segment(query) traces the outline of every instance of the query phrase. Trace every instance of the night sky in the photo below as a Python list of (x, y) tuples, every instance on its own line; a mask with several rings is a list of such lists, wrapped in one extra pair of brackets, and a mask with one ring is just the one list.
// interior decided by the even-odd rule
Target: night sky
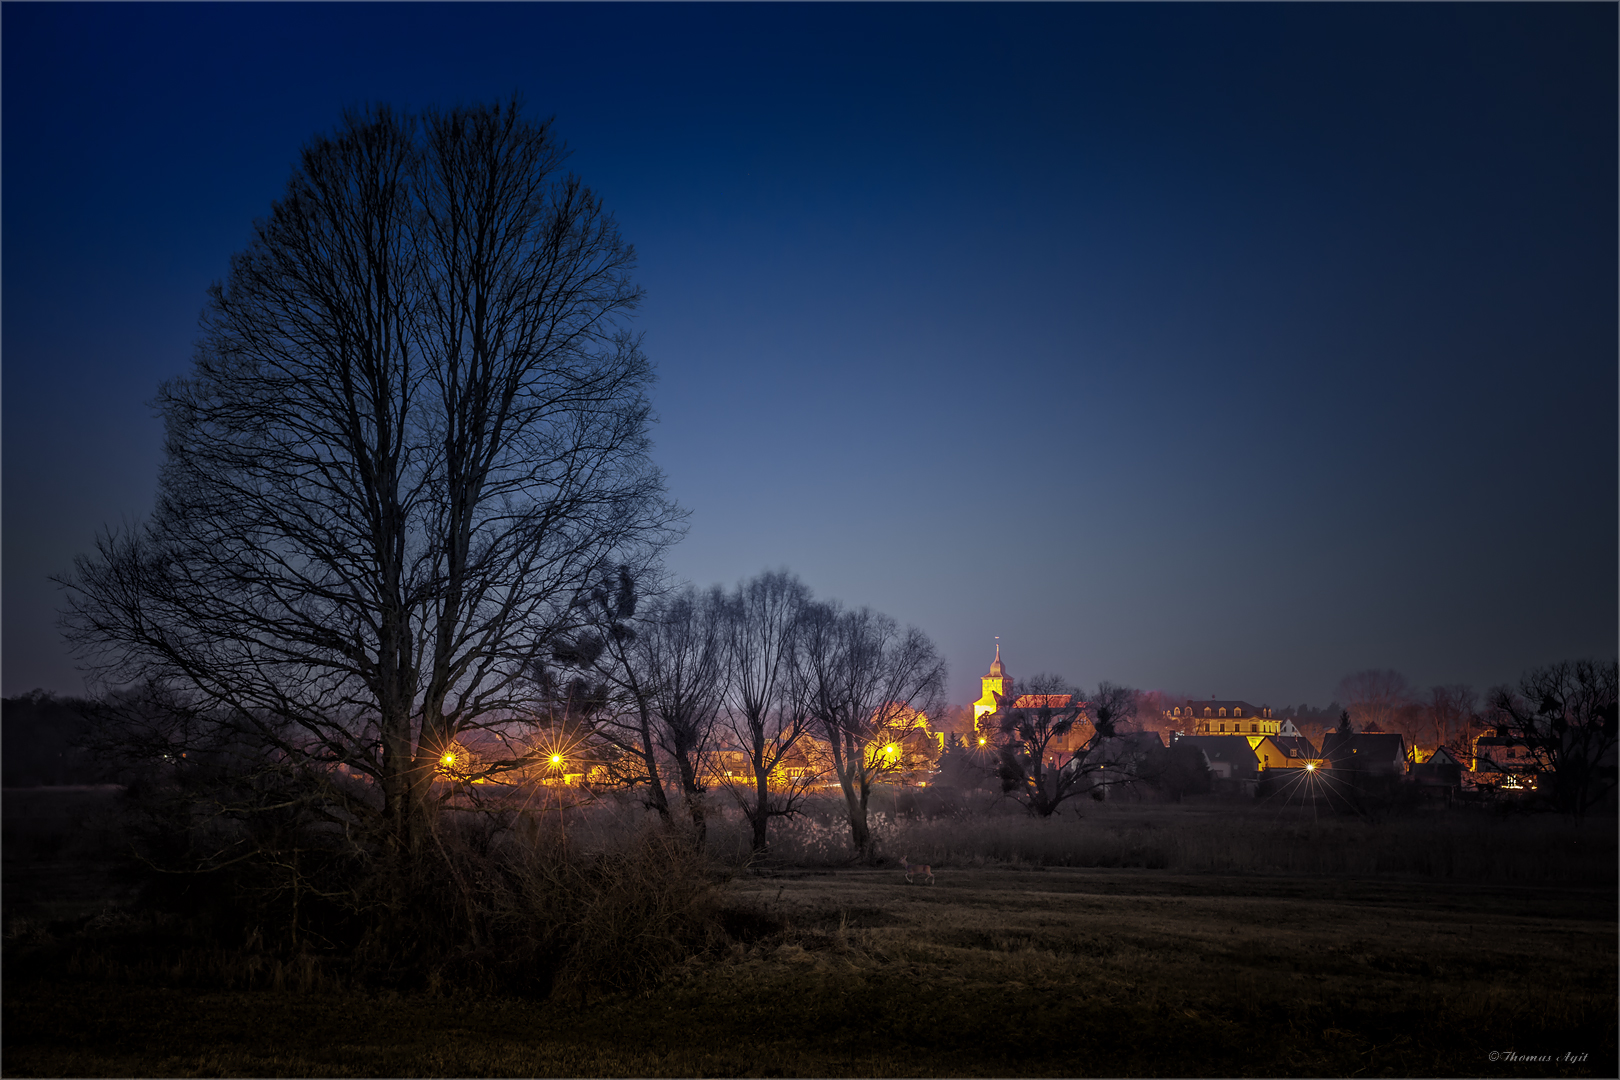
[(4, 692), (85, 689), (56, 629), (59, 575), (99, 530), (150, 509), (162, 432), (149, 404), (160, 382), (186, 372), (205, 291), (281, 191), (302, 143), (366, 101), (417, 107), (523, 94), (533, 115), (554, 115), (577, 172), (600, 192), (639, 254), (644, 348), (658, 366), (656, 456), (692, 526), (668, 565), (700, 585), (787, 566), (821, 595), (878, 608), (928, 631), (951, 663), (951, 700), (971, 701), (1000, 634), (1009, 668), (1269, 704), (1325, 703), (1347, 672), (1392, 666), (1418, 684), (1506, 681), (1535, 663), (1615, 652), (1617, 613), (1617, 10), (1614, 5), (856, 6), (11, 5), (3, 19)]

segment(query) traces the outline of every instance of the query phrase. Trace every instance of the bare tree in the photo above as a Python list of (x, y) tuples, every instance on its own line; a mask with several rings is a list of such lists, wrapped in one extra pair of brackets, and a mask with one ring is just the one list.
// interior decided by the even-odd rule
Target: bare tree
[(1528, 769), (1540, 776), (1539, 794), (1553, 810), (1580, 817), (1604, 800), (1616, 785), (1617, 692), (1620, 688), (1620, 665), (1613, 659), (1602, 661), (1587, 659), (1557, 663), (1531, 670), (1521, 678), (1516, 688), (1501, 687), (1492, 692), (1490, 705), (1499, 733), (1527, 749), (1531, 759)]
[(347, 114), (337, 132), (307, 145), (286, 189), (210, 296), (192, 373), (161, 388), (166, 453), (155, 512), (143, 524), (106, 534), (67, 580), (69, 636), (107, 683), (158, 680), (211, 724), (246, 732), (290, 761), (343, 764), (374, 779), (394, 847), (414, 845), (443, 750), (470, 728), (507, 722), (531, 705), (527, 663), (572, 622), (571, 601), (597, 568), (624, 552), (668, 542), (677, 516), (647, 455), (651, 367), (623, 323), (642, 295), (629, 278), (634, 256), (596, 196), (560, 168), (565, 152), (547, 125), (524, 120), (516, 102), (408, 116), (383, 107)]
[(751, 850), (762, 851), (767, 847), (769, 820), (794, 814), (818, 776), (810, 769), (788, 776), (785, 764), (811, 728), (807, 697), (797, 660), (799, 620), (810, 601), (809, 589), (787, 572), (767, 572), (739, 585), (728, 601), (727, 645), (731, 688), (726, 700), (725, 721), (730, 735), (746, 756), (751, 772), (748, 791), (733, 781), (726, 785), (751, 825)]
[(799, 623), (798, 644), (810, 714), (826, 742), (830, 763), (844, 794), (853, 843), (860, 857), (871, 856), (871, 837), (867, 813), (871, 789), (877, 778), (912, 766), (900, 753), (888, 750), (919, 713), (936, 708), (945, 677), (945, 665), (927, 636), (912, 626), (902, 630), (893, 619), (865, 608), (848, 611), (833, 603), (808, 604)]
[(656, 603), (631, 650), (649, 686), (659, 748), (674, 764), (696, 840), (701, 846), (706, 834), (707, 759), (712, 744), (717, 718), (727, 693), (725, 599), (718, 588), (700, 592), (689, 586)]
[(1127, 725), (1137, 717), (1139, 695), (1134, 689), (1105, 681), (1099, 683), (1087, 704), (1086, 715), (1091, 722), (1096, 737), (1106, 739), (1114, 738), (1124, 733), (1123, 725)]
[(1425, 710), (1429, 728), (1437, 746), (1446, 748), (1462, 761), (1468, 760), (1473, 737), (1484, 730), (1484, 719), (1478, 708), (1479, 696), (1473, 688), (1464, 683), (1433, 686)]
[(1370, 724), (1387, 731), (1397, 720), (1401, 711), (1412, 700), (1412, 692), (1404, 676), (1391, 669), (1368, 669), (1345, 676), (1338, 685), (1337, 696), (1348, 703), (1348, 708), (1358, 726), (1365, 731)]
[(572, 604), (585, 623), (575, 633), (552, 641), (552, 658), (572, 677), (559, 677), (539, 662), (535, 663), (536, 681), (549, 691), (548, 698), (561, 703), (553, 710), (576, 713), (616, 751), (613, 783), (642, 790), (645, 804), (668, 826), (673, 820), (663, 773), (656, 727), (654, 675), (644, 665), (645, 654), (635, 646), (646, 624), (639, 582), (653, 575), (621, 564), (581, 591)]
[(574, 602), (586, 615), (586, 626), (553, 646), (552, 657), (572, 678), (542, 672), (540, 679), (570, 687), (570, 696), (595, 702), (588, 714), (595, 735), (620, 751), (614, 783), (643, 789), (646, 804), (667, 824), (673, 823), (666, 780), (672, 776), (679, 789), (698, 844), (705, 837), (708, 765), (718, 714), (727, 694), (726, 639), (727, 603), (718, 589), (664, 588), (644, 598), (641, 583), (657, 580), (655, 574), (622, 566), (606, 574)]
[(1049, 750), (1066, 742), (1076, 727), (1085, 721), (1087, 703), (1082, 692), (1059, 676), (1042, 673), (1033, 677), (1022, 687), (1026, 692), (999, 711), (991, 721), (1003, 738), (998, 745), (997, 770), (1004, 793), (1023, 803), (1034, 814), (1046, 818), (1078, 790), (1083, 773), (1066, 768), (1075, 758), (1071, 747), (1059, 761), (1050, 759)]
[[(1031, 814), (1047, 818), (1072, 796), (1095, 788), (1100, 780), (1122, 784), (1144, 778), (1149, 757), (1144, 747), (1122, 737), (1129, 722), (1137, 715), (1139, 692), (1104, 680), (1090, 696), (1054, 675), (1038, 675), (1027, 684), (1026, 691), (996, 715), (994, 722), (1005, 739), (998, 748), (998, 770), (1003, 792), (1024, 804)], [(1065, 749), (1057, 755), (1049, 754), (1054, 745)]]

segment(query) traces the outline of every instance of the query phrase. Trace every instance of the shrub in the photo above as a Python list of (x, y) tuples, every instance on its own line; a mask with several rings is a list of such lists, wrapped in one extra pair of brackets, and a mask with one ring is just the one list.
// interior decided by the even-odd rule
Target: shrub
[(119, 934), (104, 933), (110, 922), (82, 928), (57, 962), (98, 977), (159, 974), (172, 981), (237, 986), (349, 984), (547, 994), (555, 990), (642, 990), (719, 933), (718, 872), (687, 839), (656, 827), (596, 828), (566, 838), (558, 824), (526, 813), (445, 808), (411, 855), (386, 859), (382, 848), (287, 803), (263, 814), (205, 813), (173, 787), (134, 793), (129, 830), (146, 871), (138, 920), (118, 919)]

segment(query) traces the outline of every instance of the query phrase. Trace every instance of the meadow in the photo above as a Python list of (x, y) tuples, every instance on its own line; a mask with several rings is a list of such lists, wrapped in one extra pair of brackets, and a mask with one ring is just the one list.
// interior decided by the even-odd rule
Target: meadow
[[(830, 806), (780, 830), (770, 861), (740, 859), (741, 823), (722, 817), (712, 830), (706, 929), (654, 984), (628, 992), (582, 980), (547, 997), (458, 989), (447, 984), (378, 989), (345, 978), (341, 964), (265, 954), (258, 963), (172, 939), (166, 950), (150, 946), (156, 923), (110, 883), (96, 896), (96, 831), (71, 826), (73, 812), (13, 816), (16, 793), (7, 792), (5, 1070), (8, 1075), (1613, 1075), (1616, 1070), (1616, 837), (1612, 818), (1584, 823), (1440, 809), (1373, 820), (1212, 799), (1180, 805), (1094, 804), (1044, 823), (993, 806), (909, 805), (897, 792), (880, 812), (878, 865), (850, 865)], [(626, 826), (626, 810), (605, 806), (561, 817), (573, 844), (606, 843)], [(934, 864), (935, 885), (907, 884), (894, 862), (902, 855)]]

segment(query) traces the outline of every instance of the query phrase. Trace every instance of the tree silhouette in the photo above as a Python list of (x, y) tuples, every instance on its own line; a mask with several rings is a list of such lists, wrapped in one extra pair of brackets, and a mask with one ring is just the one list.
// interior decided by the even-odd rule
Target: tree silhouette
[(1553, 810), (1580, 817), (1599, 804), (1618, 783), (1615, 762), (1617, 739), (1617, 694), (1620, 690), (1620, 665), (1613, 659), (1603, 661), (1588, 659), (1551, 664), (1527, 672), (1515, 687), (1500, 687), (1492, 692), (1490, 703), (1500, 733), (1529, 751), (1530, 770), (1541, 775), (1536, 796)]
[(863, 858), (871, 855), (871, 836), (867, 814), (872, 786), (883, 774), (902, 772), (914, 764), (903, 754), (888, 754), (885, 747), (898, 742), (918, 713), (937, 708), (946, 668), (930, 639), (914, 627), (901, 628), (893, 619), (865, 608), (848, 610), (833, 603), (808, 604), (798, 624), (798, 652), (808, 710), (824, 743), (844, 796), (853, 844)]
[(192, 371), (159, 391), (167, 438), (155, 512), (143, 523), (107, 532), (67, 580), (69, 637), (106, 683), (158, 683), (210, 730), (240, 733), (293, 766), (342, 764), (373, 779), (393, 847), (417, 846), (442, 751), (471, 729), (507, 723), (533, 706), (529, 663), (576, 620), (572, 600), (600, 567), (667, 541), (678, 518), (647, 455), (651, 367), (623, 323), (642, 295), (629, 278), (634, 256), (596, 196), (562, 168), (565, 151), (547, 124), (527, 121), (514, 101), (408, 115), (383, 106), (346, 114), (338, 130), (306, 145), (286, 189), (210, 294)]

